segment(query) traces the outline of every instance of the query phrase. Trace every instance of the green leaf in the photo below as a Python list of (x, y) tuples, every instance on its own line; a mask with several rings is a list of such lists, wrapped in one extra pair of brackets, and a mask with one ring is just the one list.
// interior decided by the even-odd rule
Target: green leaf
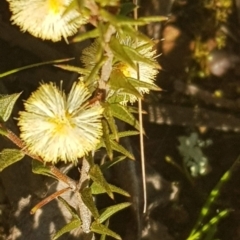
[(134, 127), (138, 130), (140, 129), (139, 123), (138, 122), (134, 116), (128, 111), (127, 107), (120, 104), (110, 104), (110, 106), (111, 114), (115, 117), (129, 124)]
[(86, 79), (85, 81), (87, 85), (90, 83), (94, 82), (96, 79), (97, 74), (98, 76), (99, 71), (107, 59), (107, 57), (102, 57), (102, 59), (100, 59), (100, 61), (96, 63), (96, 64), (89, 75)]
[(120, 7), (121, 7), (120, 9), (120, 13), (118, 14), (123, 15), (127, 15), (127, 14), (132, 12), (137, 6), (131, 2), (125, 2), (127, 3), (122, 3)]
[(103, 131), (103, 138), (105, 147), (107, 151), (108, 157), (109, 155), (110, 160), (112, 160), (113, 156), (113, 151), (111, 147), (111, 143), (109, 137), (109, 128), (107, 123), (106, 120), (103, 119), (102, 121)]
[(64, 70), (65, 70), (78, 73), (79, 74), (87, 75), (91, 72), (87, 69), (78, 67), (70, 65), (58, 64), (53, 66), (63, 69)]
[[(114, 134), (110, 134), (109, 137), (111, 140), (115, 140), (118, 141), (119, 139), (120, 138), (129, 136), (138, 135), (139, 135), (139, 132), (137, 131), (125, 131), (118, 133), (121, 135), (118, 135), (118, 139), (117, 140)], [(98, 149), (105, 146), (104, 145), (104, 144), (102, 140), (101, 140), (97, 147), (96, 148)], [(113, 162), (112, 160), (111, 162)]]
[(12, 111), (17, 99), (18, 99), (21, 94), (22, 93), (16, 93), (18, 94), (5, 95), (1, 95), (0, 98), (0, 116), (3, 120), (5, 123), (8, 120), (12, 112)]
[(80, 42), (86, 40), (90, 38), (95, 38), (99, 37), (99, 32), (98, 28), (96, 28), (90, 31), (86, 31), (88, 32), (78, 34), (77, 36), (73, 38), (71, 42), (73, 43)]
[(87, 187), (80, 191), (82, 200), (87, 207), (90, 211), (95, 219), (97, 219), (99, 216), (99, 214), (94, 202), (92, 194), (91, 189)]
[(61, 17), (65, 17), (67, 14), (71, 13), (71, 11), (77, 10), (78, 6), (78, 1), (74, 0), (75, 1), (71, 1), (70, 3), (65, 9)]
[(74, 219), (75, 219), (79, 218), (78, 219), (80, 222), (81, 225), (81, 220), (75, 208), (70, 205), (66, 200), (59, 196), (58, 199), (67, 209), (70, 213)]
[(103, 187), (106, 192), (110, 197), (111, 198), (113, 199), (114, 197), (109, 185), (105, 179), (101, 171), (101, 170), (98, 165), (94, 164), (96, 165), (93, 165), (90, 169), (89, 174), (91, 179), (102, 187)]
[(14, 69), (0, 74), (0, 78), (4, 77), (11, 74), (24, 70), (31, 68), (32, 68), (44, 65), (58, 63), (69, 61), (75, 59), (73, 58), (65, 58), (67, 59), (62, 59), (58, 60), (48, 61), (46, 62), (33, 64), (26, 66)]
[[(101, 234), (100, 240), (105, 240), (106, 239), (106, 235), (104, 233), (102, 236)], [(107, 227), (109, 226), (109, 221), (108, 219), (104, 225)]]
[(56, 240), (57, 239), (64, 234), (73, 230), (74, 229), (75, 229), (81, 226), (81, 222), (80, 219), (73, 219), (72, 221), (67, 224), (62, 228), (53, 236), (52, 240)]
[(139, 41), (141, 40), (145, 42), (147, 42), (152, 41), (149, 38), (149, 37), (142, 33), (138, 31), (136, 31), (134, 27), (129, 25), (126, 25), (121, 27), (121, 31), (117, 31), (121, 33), (121, 36), (125, 36), (128, 35), (133, 39), (138, 39)]
[(168, 17), (162, 16), (157, 16), (143, 17), (135, 19), (122, 15), (118, 15), (115, 17), (118, 23), (118, 26), (130, 25), (135, 26), (143, 26), (149, 24), (149, 23), (154, 22), (167, 21), (168, 19)]
[[(128, 130), (130, 131), (125, 131), (119, 132), (119, 136), (118, 134), (119, 138), (121, 138), (135, 135), (139, 135), (139, 132), (138, 131)], [(110, 138), (110, 139), (114, 139), (114, 137), (111, 133)]]
[[(131, 113), (133, 113), (138, 114), (139, 112), (139, 108), (137, 107), (131, 106), (127, 106), (128, 111)], [(142, 114), (147, 114), (148, 112), (144, 110), (142, 110)]]
[(101, 214), (98, 220), (99, 220), (100, 223), (102, 223), (112, 216), (112, 215), (121, 210), (130, 206), (132, 204), (128, 202), (123, 203), (117, 204), (106, 208), (102, 210), (101, 209)]
[(134, 156), (125, 148), (121, 145), (116, 142), (115, 140), (111, 140), (111, 145), (112, 149), (116, 151), (121, 153), (126, 156), (132, 160), (135, 160)]
[(224, 218), (229, 214), (230, 210), (226, 209), (221, 211), (218, 214), (212, 218), (208, 223), (204, 225), (197, 231), (186, 240), (190, 240), (201, 239), (202, 235), (206, 233), (212, 228), (217, 225), (220, 221), (220, 220)]
[(43, 175), (57, 179), (51, 172), (50, 167), (38, 161), (33, 159), (32, 162), (32, 172), (36, 174), (40, 174)]
[[(106, 193), (106, 190), (100, 185), (95, 182), (93, 182), (90, 188), (91, 188), (92, 194), (96, 195)], [(124, 190), (111, 184), (108, 184), (112, 192), (114, 192), (122, 195), (128, 197), (130, 197), (130, 194)]]
[(0, 171), (1, 171), (12, 164), (22, 159), (25, 155), (21, 150), (15, 149), (3, 149), (0, 153)]
[(102, 172), (103, 172), (107, 169), (124, 160), (125, 158), (126, 160), (126, 156), (119, 156), (115, 157), (113, 160), (109, 161), (106, 161), (103, 165), (102, 163), (101, 168)]
[(107, 102), (103, 104), (104, 110), (103, 116), (104, 116), (108, 123), (113, 135), (114, 135), (114, 137), (118, 142), (118, 131), (116, 123), (115, 125), (115, 120), (113, 116), (112, 115), (109, 105), (109, 102), (108, 104)]
[(151, 59), (147, 58), (141, 54), (138, 50), (139, 49), (133, 49), (132, 47), (125, 45), (123, 47), (124, 49), (132, 60), (140, 63), (143, 63), (152, 67), (154, 67), (158, 69), (160, 69), (160, 64), (159, 66), (158, 62)]
[(161, 91), (162, 89), (157, 86), (158, 85), (147, 83), (149, 82), (142, 81), (141, 79), (127, 78), (130, 83), (135, 87), (147, 88), (147, 89), (155, 91)]
[[(207, 199), (201, 210), (201, 213), (200, 213), (195, 225), (192, 229), (192, 230), (187, 240), (195, 240), (196, 238), (196, 234), (197, 236), (200, 234), (200, 230), (198, 229), (203, 229), (202, 223), (206, 221), (208, 221), (208, 217), (210, 212), (211, 207), (216, 200), (219, 196), (220, 192), (220, 190), (225, 183), (229, 180), (233, 171), (238, 165), (240, 160), (240, 156), (238, 156), (238, 157), (229, 169), (229, 170), (224, 173), (221, 178), (216, 185), (212, 190)], [(219, 212), (217, 216), (221, 217), (223, 216), (224, 217), (228, 210), (224, 210), (221, 214)]]
[(169, 17), (163, 16), (147, 16), (145, 17), (141, 17), (137, 19), (141, 21), (143, 21), (147, 24), (149, 24), (151, 22), (158, 22), (165, 21), (169, 20)]
[(121, 92), (125, 93), (132, 94), (138, 98), (142, 98), (142, 96), (139, 92), (128, 80), (122, 72), (123, 71), (117, 70), (113, 70), (115, 71), (112, 71), (110, 79), (109, 84), (110, 85), (112, 90), (120, 91)]
[(113, 53), (115, 58), (122, 62), (123, 62), (131, 67), (136, 70), (137, 69), (136, 65), (125, 50), (123, 45), (121, 44), (120, 43), (118, 38), (112, 37), (110, 43), (109, 42), (109, 47), (110, 47)]
[[(148, 39), (148, 41), (144, 42), (140, 45), (135, 48), (135, 50), (139, 51), (138, 52), (142, 51), (146, 49), (149, 49), (150, 47), (150, 49), (155, 47), (156, 45), (156, 44), (152, 39)], [(160, 65), (159, 66), (160, 68)]]
[(74, 229), (80, 227), (82, 223), (81, 220), (76, 211), (68, 202), (61, 197), (58, 197), (58, 200), (65, 206), (72, 216), (73, 217), (72, 221), (67, 224), (54, 235), (53, 240), (57, 239), (58, 238), (62, 235), (67, 232), (69, 232)]
[(137, 18), (137, 19), (132, 18), (122, 15), (114, 15), (103, 9), (102, 10), (101, 8), (100, 13), (106, 20), (112, 24), (117, 28), (121, 27), (122, 26), (134, 26), (138, 25), (139, 26), (143, 26), (148, 24), (151, 22), (157, 22), (164, 21), (168, 20), (168, 18), (163, 16), (153, 16)]
[(112, 24), (113, 26), (118, 27), (118, 23), (117, 20), (113, 14), (111, 14), (107, 11), (102, 8), (99, 12), (102, 17), (108, 22)]
[(116, 239), (121, 240), (121, 237), (116, 233), (111, 230), (102, 224), (95, 222), (93, 222), (91, 226), (91, 231), (96, 233), (110, 236)]

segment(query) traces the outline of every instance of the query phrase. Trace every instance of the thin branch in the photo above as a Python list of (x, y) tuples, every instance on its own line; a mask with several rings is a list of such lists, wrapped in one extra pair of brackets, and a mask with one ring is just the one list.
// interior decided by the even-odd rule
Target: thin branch
[(69, 187), (62, 189), (56, 192), (55, 192), (49, 196), (44, 199), (36, 205), (31, 209), (30, 214), (35, 214), (36, 211), (45, 205), (59, 196), (69, 190), (70, 190), (70, 187)]
[(90, 167), (89, 163), (86, 159), (85, 156), (82, 161), (82, 164), (80, 178), (78, 186), (77, 196), (79, 203), (79, 207), (80, 217), (82, 220), (82, 229), (84, 233), (88, 233), (92, 230), (90, 230), (91, 224), (91, 213), (87, 207), (84, 203), (81, 196), (80, 191), (87, 186), (88, 186), (89, 182), (89, 174), (88, 174)]

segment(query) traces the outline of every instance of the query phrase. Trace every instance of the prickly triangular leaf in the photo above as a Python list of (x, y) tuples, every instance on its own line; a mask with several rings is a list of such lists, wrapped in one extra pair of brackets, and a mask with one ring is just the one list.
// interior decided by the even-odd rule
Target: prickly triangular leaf
[(57, 64), (53, 66), (69, 71), (74, 72), (75, 72), (79, 74), (87, 75), (91, 72), (87, 69), (78, 67), (70, 65), (61, 64)]
[[(100, 240), (106, 240), (106, 234), (102, 234), (100, 238)], [(109, 220), (107, 220), (104, 225), (107, 227), (109, 226)]]
[(94, 164), (96, 165), (93, 165), (90, 169), (89, 174), (91, 179), (105, 189), (106, 193), (113, 199), (113, 197), (114, 197), (112, 192), (109, 186), (109, 185), (105, 179), (101, 171), (101, 170), (98, 165)]
[(119, 211), (125, 208), (126, 208), (132, 204), (128, 202), (124, 202), (126, 203), (122, 203), (111, 206), (106, 208), (102, 210), (101, 209), (101, 213), (99, 219), (98, 219), (100, 223), (102, 223), (109, 218), (114, 214)]
[(0, 153), (0, 171), (1, 171), (5, 168), (18, 161), (22, 159), (25, 155), (21, 150), (15, 149), (3, 149)]
[(90, 38), (97, 38), (99, 36), (99, 32), (98, 28), (97, 28), (93, 29), (93, 30), (78, 34), (79, 35), (75, 36), (71, 42), (75, 43), (76, 42), (80, 42), (86, 40)]
[(118, 27), (118, 23), (117, 20), (114, 15), (110, 14), (109, 11), (102, 9), (100, 10), (100, 14), (103, 18), (104, 19), (112, 24), (113, 26)]
[(90, 211), (95, 219), (97, 219), (99, 216), (99, 214), (94, 202), (93, 199), (92, 193), (90, 188), (84, 188), (81, 192), (80, 191), (82, 200), (86, 206)]
[(73, 219), (72, 221), (68, 223), (56, 233), (52, 239), (55, 240), (57, 239), (64, 234), (73, 230), (81, 226), (81, 222), (80, 219)]
[(135, 64), (124, 49), (124, 47), (121, 43), (120, 45), (119, 39), (115, 38), (112, 38), (109, 46), (110, 46), (111, 49), (116, 59), (126, 64), (134, 69), (137, 69)]
[(74, 229), (80, 227), (82, 223), (81, 220), (76, 211), (68, 202), (61, 197), (58, 197), (58, 200), (65, 206), (72, 216), (73, 217), (71, 221), (67, 224), (54, 235), (53, 240), (54, 240), (58, 238), (65, 233), (69, 232)]
[(142, 96), (138, 91), (128, 80), (120, 70), (117, 70), (113, 71), (110, 78), (109, 85), (110, 85), (112, 90), (119, 91), (120, 91), (127, 94), (131, 94), (139, 98), (142, 98)]
[(100, 59), (100, 61), (96, 63), (96, 64), (91, 71), (91, 73), (87, 77), (85, 81), (85, 82), (88, 86), (89, 83), (93, 83), (96, 79), (98, 73), (102, 66), (105, 62), (107, 58), (106, 57), (102, 57), (104, 58)]
[(101, 168), (102, 172), (103, 172), (107, 169), (124, 160), (125, 158), (126, 160), (126, 156), (119, 156), (115, 157), (112, 161), (106, 161), (103, 165), (102, 163)]
[(121, 6), (120, 13), (118, 14), (123, 15), (127, 15), (127, 14), (132, 12), (137, 6), (131, 2), (125, 2), (127, 3), (122, 3)]
[(74, 219), (75, 219), (79, 218), (80, 223), (81, 221), (81, 220), (75, 209), (75, 208), (70, 205), (66, 200), (59, 196), (58, 199), (67, 209), (70, 213)]
[(132, 153), (131, 153), (125, 148), (121, 145), (116, 142), (115, 140), (111, 140), (111, 143), (112, 149), (123, 154), (124, 155), (133, 160), (135, 160), (135, 159)]
[[(90, 188), (91, 188), (92, 194), (94, 194), (94, 195), (106, 193), (106, 190), (100, 185), (95, 182), (93, 182), (93, 183)], [(128, 197), (130, 197), (130, 194), (124, 190), (115, 186), (111, 184), (109, 184), (109, 186), (112, 192), (114, 192), (122, 195)]]
[(148, 16), (144, 17), (141, 17), (137, 19), (140, 20), (145, 21), (146, 24), (149, 24), (151, 22), (156, 22), (167, 21), (169, 18), (165, 16)]
[[(128, 131), (124, 131), (117, 133), (119, 134), (119, 138), (127, 137), (137, 135), (139, 135), (139, 132), (138, 131), (134, 131), (130, 130)], [(112, 133), (110, 136), (110, 139), (114, 139), (114, 137)]]
[(107, 153), (110, 159), (110, 161), (113, 157), (113, 151), (111, 145), (111, 143), (109, 137), (109, 128), (107, 123), (106, 120), (103, 119), (102, 121), (103, 131), (103, 138), (106, 150), (107, 150)]
[[(157, 85), (149, 83), (145, 81), (141, 81), (141, 79), (140, 80), (138, 79), (131, 78), (127, 78), (130, 83), (135, 87), (147, 88), (147, 89), (155, 91), (161, 91), (162, 89), (157, 86)], [(141, 77), (141, 73), (140, 76)]]
[(126, 45), (124, 46), (123, 47), (125, 51), (126, 51), (133, 61), (135, 61), (139, 63), (143, 63), (150, 66), (154, 67), (158, 69), (160, 69), (160, 66), (157, 61), (155, 61), (151, 59), (147, 58), (141, 54), (138, 50), (132, 48), (132, 47)]
[[(130, 136), (137, 135), (140, 133), (137, 131), (125, 131), (123, 132), (119, 132), (118, 135), (119, 133), (119, 138)], [(101, 140), (97, 146), (96, 149), (98, 149), (102, 147), (105, 147), (103, 140)], [(114, 140), (118, 141), (113, 134), (110, 134), (109, 137), (110, 140)], [(116, 148), (115, 144), (115, 143), (113, 144), (114, 146), (111, 145), (112, 150), (115, 145)], [(112, 164), (115, 162), (113, 161), (109, 162)], [(112, 141), (110, 141), (110, 144), (112, 144)], [(121, 152), (120, 150), (119, 152)]]
[(116, 239), (121, 240), (121, 237), (116, 233), (111, 230), (104, 225), (97, 222), (93, 222), (91, 226), (91, 231), (96, 233), (110, 236)]
[(76, 0), (72, 1), (71, 1), (69, 5), (67, 5), (62, 15), (62, 17), (64, 17), (72, 11), (76, 10), (78, 7), (78, 1), (74, 1)]
[(9, 118), (11, 114), (16, 101), (19, 97), (21, 93), (17, 93), (19, 94), (3, 95), (1, 95), (0, 98), (0, 116), (5, 123)]
[(169, 19), (166, 17), (160, 16), (144, 17), (136, 19), (131, 18), (123, 15), (117, 15), (115, 17), (118, 22), (118, 26), (129, 25), (134, 25), (143, 26), (149, 24), (150, 22), (154, 22), (165, 21)]
[(138, 121), (135, 118), (128, 110), (127, 107), (120, 104), (110, 104), (110, 107), (112, 115), (117, 118), (131, 125), (137, 129), (139, 130), (140, 128)]
[(126, 26), (122, 26), (121, 31), (122, 35), (124, 36), (128, 35), (131, 36), (132, 39), (136, 39), (141, 40), (147, 42), (151, 41), (148, 36), (147, 36), (139, 31), (136, 31), (134, 27), (129, 25), (124, 25)]
[(114, 117), (112, 115), (109, 105), (110, 104), (106, 102), (103, 106), (104, 106), (104, 112), (103, 114), (108, 123), (113, 135), (114, 135), (114, 137), (118, 142), (118, 132), (117, 125), (116, 125)]
[(57, 179), (52, 173), (50, 167), (46, 165), (45, 165), (38, 161), (33, 159), (32, 162), (32, 172), (36, 174), (39, 174), (55, 178)]

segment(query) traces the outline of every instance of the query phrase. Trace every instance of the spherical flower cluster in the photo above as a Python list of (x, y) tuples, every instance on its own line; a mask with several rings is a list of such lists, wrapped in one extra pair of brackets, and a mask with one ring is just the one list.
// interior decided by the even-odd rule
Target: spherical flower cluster
[(83, 156), (90, 151), (94, 150), (102, 135), (102, 127), (101, 120), (103, 109), (99, 103), (92, 105), (88, 104), (90, 93), (83, 83), (79, 81), (78, 83), (74, 83), (69, 94), (67, 96), (61, 89), (58, 89), (54, 83), (42, 84), (37, 91), (33, 92), (29, 99), (24, 103), (25, 111), (21, 111), (18, 124), (21, 132), (20, 136), (25, 143), (28, 149), (31, 153), (42, 157), (45, 162), (55, 163), (59, 161), (70, 162), (76, 163), (78, 158)]
[[(155, 79), (157, 74), (158, 74), (159, 68), (156, 58), (158, 57), (157, 52), (151, 45), (146, 43), (147, 42), (140, 41), (136, 39), (134, 41), (131, 37), (127, 37), (124, 39), (119, 39), (120, 43), (125, 46), (130, 47), (136, 50), (142, 57), (146, 58), (148, 62), (152, 62), (152, 64), (147, 63), (133, 60), (138, 65), (139, 73), (139, 81), (141, 81), (150, 84), (154, 84)], [(100, 43), (99, 41), (95, 41), (95, 42), (84, 50), (81, 59), (83, 63), (86, 68), (91, 69), (95, 66), (96, 62), (96, 56), (98, 48)], [(115, 61), (116, 62), (113, 67), (113, 71), (120, 71), (127, 78), (138, 79), (138, 74), (136, 69), (134, 69), (127, 64), (123, 62)], [(118, 99), (121, 99), (121, 104), (125, 104), (128, 102), (133, 103), (138, 99), (135, 95), (127, 93), (120, 89), (117, 94), (118, 94)], [(146, 87), (137, 87), (136, 85), (136, 89), (142, 94), (149, 93), (149, 89)], [(116, 95), (115, 91), (110, 91), (108, 96)]]
[[(136, 62), (134, 63), (138, 63), (139, 79), (140, 81), (145, 82), (150, 84), (154, 84), (154, 82), (159, 71), (159, 66), (158, 66), (156, 58), (158, 57), (156, 48), (142, 41), (137, 40), (139, 41), (134, 40), (129, 37), (128, 37), (124, 39), (121, 39), (122, 44), (126, 46), (133, 47), (134, 49), (138, 49), (138, 53), (142, 56), (146, 58), (147, 60), (151, 60), (153, 64), (151, 65), (144, 62)], [(126, 77), (130, 77), (136, 79), (138, 78), (138, 74), (137, 71), (126, 64), (121, 64), (120, 62), (120, 69)], [(137, 87), (137, 90), (142, 94), (149, 93), (149, 89), (144, 87)], [(132, 103), (136, 101), (138, 99), (134, 96), (130, 96), (130, 102)]]
[(69, 5), (73, 0), (8, 0), (10, 9), (13, 15), (12, 15), (11, 19), (14, 23), (20, 27), (23, 32), (27, 31), (33, 35), (33, 36), (41, 38), (45, 40), (59, 41), (62, 37), (66, 39), (69, 36), (71, 36), (76, 33), (79, 28), (82, 24), (86, 23), (86, 18), (82, 17), (78, 11), (74, 9), (70, 9), (66, 14), (65, 11)]

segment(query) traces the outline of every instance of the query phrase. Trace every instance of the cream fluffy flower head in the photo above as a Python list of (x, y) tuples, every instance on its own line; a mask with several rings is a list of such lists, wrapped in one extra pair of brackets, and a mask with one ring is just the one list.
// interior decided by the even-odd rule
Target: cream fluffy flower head
[(25, 111), (21, 111), (18, 124), (21, 132), (20, 136), (25, 143), (28, 149), (31, 153), (42, 157), (45, 162), (55, 163), (59, 161), (70, 162), (76, 163), (78, 158), (82, 157), (88, 152), (94, 150), (96, 146), (99, 142), (102, 135), (102, 127), (101, 120), (103, 109), (100, 104), (95, 104), (94, 106), (87, 104), (90, 94), (88, 90), (80, 80), (78, 83), (74, 83), (69, 94), (67, 95), (53, 83), (43, 84), (34, 92), (24, 104), (25, 108)]
[(20, 27), (23, 32), (27, 31), (33, 35), (33, 36), (41, 38), (44, 40), (60, 41), (62, 37), (66, 39), (69, 36), (71, 36), (76, 33), (78, 29), (82, 24), (86, 23), (86, 19), (81, 16), (78, 11), (74, 9), (63, 15), (67, 7), (73, 0), (8, 0), (12, 14), (11, 20)]
[[(147, 64), (143, 62), (134, 62), (138, 64), (139, 72), (139, 80), (146, 83), (153, 84), (154, 84), (157, 75), (159, 71), (159, 68), (155, 67), (158, 65), (156, 59), (158, 57), (157, 52), (158, 51), (151, 46), (146, 44), (146, 42), (138, 40), (133, 39), (129, 37), (124, 38), (120, 39), (120, 42), (124, 45), (130, 47), (132, 47), (137, 50), (139, 54), (146, 58), (147, 60), (151, 60), (153, 64), (151, 65)], [(125, 76), (126, 77), (137, 79), (138, 77), (137, 71), (126, 64), (121, 62), (115, 66), (115, 69), (117, 69), (121, 71)], [(129, 100), (130, 103), (134, 103), (138, 99), (135, 95), (131, 94), (124, 94), (122, 104), (126, 104)], [(136, 88), (142, 95), (146, 93), (149, 93), (149, 89), (145, 87), (136, 87)]]
[[(155, 80), (160, 68), (157, 62), (156, 58), (158, 57), (157, 52), (151, 45), (146, 42), (130, 38), (132, 37), (128, 37), (119, 39), (120, 43), (125, 46), (130, 47), (136, 50), (142, 56), (144, 57), (153, 64), (148, 64), (144, 62), (133, 61), (138, 64), (139, 68), (139, 80), (146, 83), (154, 85)], [(98, 40), (84, 50), (82, 55), (81, 60), (86, 68), (91, 70), (95, 66), (96, 62), (96, 56), (98, 47), (100, 43)], [(123, 75), (127, 78), (131, 78), (136, 79), (138, 78), (136, 69), (134, 69), (127, 65), (126, 63), (117, 61), (113, 67), (113, 71), (121, 71)], [(126, 93), (120, 89), (117, 93), (117, 98), (122, 104), (126, 104), (128, 102), (133, 103), (137, 100), (136, 96), (132, 94)], [(136, 87), (139, 92), (141, 94), (149, 93), (149, 89), (146, 87)], [(110, 90), (107, 97), (111, 97), (112, 95), (116, 95), (115, 91)]]

